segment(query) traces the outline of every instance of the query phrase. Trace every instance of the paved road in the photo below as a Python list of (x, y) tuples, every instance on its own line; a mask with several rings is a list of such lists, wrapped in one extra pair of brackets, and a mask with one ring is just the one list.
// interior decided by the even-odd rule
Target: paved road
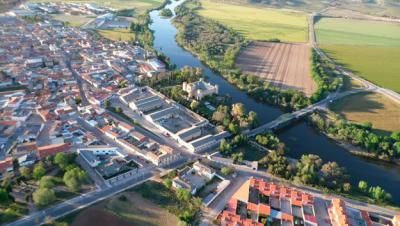
[(6, 225), (11, 226), (26, 226), (39, 225), (43, 224), (46, 218), (52, 218), (56, 219), (89, 206), (97, 202), (101, 201), (114, 195), (121, 192), (133, 187), (146, 181), (153, 177), (153, 172), (147, 171), (139, 171), (135, 178), (132, 178), (112, 187), (87, 193), (64, 202), (54, 206), (52, 206), (44, 210), (35, 212), (21, 219)]

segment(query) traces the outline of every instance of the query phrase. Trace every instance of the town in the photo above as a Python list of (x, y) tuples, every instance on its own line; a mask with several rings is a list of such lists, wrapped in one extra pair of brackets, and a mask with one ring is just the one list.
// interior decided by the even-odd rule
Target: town
[[(102, 36), (93, 29), (129, 28), (133, 20), (116, 14), (113, 9), (92, 4), (66, 3), (26, 3), (20, 7), (0, 16), (0, 225), (56, 225), (75, 212), (80, 212), (99, 202), (115, 197), (121, 202), (131, 201), (125, 194), (133, 189), (144, 197), (159, 199), (161, 193), (170, 194), (177, 206), (168, 210), (178, 216), (181, 225), (375, 225), (400, 226), (400, 213), (394, 209), (378, 205), (389, 201), (390, 194), (361, 180), (355, 189), (335, 162), (324, 162), (315, 155), (303, 155), (300, 159), (284, 158), (283, 153), (287, 151), (283, 144), (271, 131), (310, 114), (316, 120), (316, 111), (324, 111), (326, 104), (359, 91), (351, 91), (329, 97), (270, 123), (258, 121), (257, 114), (244, 108), (242, 103), (234, 103), (215, 82), (203, 75), (202, 69), (186, 67), (177, 71), (158, 51), (144, 47), (140, 42), (113, 41)], [(80, 27), (71, 26), (51, 16), (58, 13), (94, 18)], [(368, 203), (343, 195), (351, 189), (375, 202)], [(303, 165), (316, 163), (322, 172), (311, 176), (301, 173), (310, 169)], [(312, 176), (325, 178), (323, 186), (313, 186)], [(330, 172), (330, 168), (339, 170), (339, 175)]]

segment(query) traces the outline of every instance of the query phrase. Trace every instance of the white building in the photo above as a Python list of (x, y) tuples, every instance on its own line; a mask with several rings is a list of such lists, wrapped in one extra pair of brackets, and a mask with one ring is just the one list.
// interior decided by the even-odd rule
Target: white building
[(200, 100), (207, 95), (218, 94), (218, 85), (213, 85), (210, 83), (206, 82), (202, 79), (199, 80), (199, 81), (191, 83), (184, 82), (183, 85), (183, 90), (187, 92), (189, 98), (193, 98), (197, 100)]

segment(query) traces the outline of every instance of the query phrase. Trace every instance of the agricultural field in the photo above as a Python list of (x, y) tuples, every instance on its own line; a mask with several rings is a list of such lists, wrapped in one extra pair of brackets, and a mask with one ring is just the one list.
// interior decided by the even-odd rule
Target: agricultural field
[(262, 42), (252, 42), (248, 47), (239, 54), (236, 61), (236, 66), (240, 68), (244, 73), (251, 74), (264, 79), (272, 85), (280, 88), (284, 90), (293, 89), (301, 91), (310, 97), (313, 94), (317, 87), (310, 74), (310, 60), (311, 50), (309, 45), (305, 44), (292, 44), (284, 43)]
[(271, 0), (265, 1), (255, 0), (251, 1), (247, 0), (218, 0), (221, 2), (234, 4), (241, 5), (246, 5), (250, 3), (254, 6), (259, 8), (266, 7), (282, 9), (282, 8), (291, 9), (308, 12), (313, 12), (318, 11), (334, 4), (334, 11), (338, 11), (342, 12), (343, 10), (347, 11), (346, 17), (350, 17), (354, 14), (358, 15), (361, 14), (366, 14), (378, 16), (400, 17), (400, 5), (398, 0), (390, 0), (368, 1), (342, 0), (329, 1), (315, 0), (300, 1), (298, 0)]
[(361, 93), (346, 97), (336, 102), (330, 106), (331, 110), (339, 114), (348, 120), (357, 123), (371, 122), (373, 124), (373, 128), (380, 134), (392, 132), (400, 129), (400, 104), (386, 97), (381, 94), (375, 93)]
[(396, 24), (384, 22), (378, 22), (359, 20), (323, 18), (316, 25), (317, 39), (321, 48), (339, 63), (358, 74), (371, 81), (383, 87), (391, 89), (400, 93), (400, 81), (398, 73), (400, 66), (397, 59), (400, 59), (400, 24)]
[(266, 8), (257, 8), (249, 4), (241, 5), (225, 4), (225, 3), (206, 0), (201, 1), (202, 6), (198, 13), (203, 16), (217, 21), (237, 31), (250, 40), (267, 41), (267, 40), (276, 39), (287, 42), (307, 42), (308, 38), (308, 27), (306, 14), (299, 12)]
[(134, 39), (135, 35), (136, 34), (132, 33), (129, 29), (113, 29), (111, 30), (97, 30), (100, 35), (108, 39), (115, 41), (130, 41)]
[(101, 0), (29, 0), (29, 2), (63, 2), (84, 3), (93, 3), (97, 4), (101, 6), (109, 7), (115, 9), (136, 9), (138, 14), (145, 11), (149, 9), (155, 8), (161, 5), (164, 1), (165, 0), (137, 0), (133, 1), (119, 0), (109, 0), (105, 1)]
[(135, 192), (125, 192), (120, 195), (111, 198), (100, 203), (83, 210), (79, 213), (66, 218), (70, 226), (99, 225), (126, 226), (135, 225), (152, 226), (156, 225), (167, 226), (177, 226), (179, 221), (177, 217), (150, 201), (141, 197), (141, 195)]

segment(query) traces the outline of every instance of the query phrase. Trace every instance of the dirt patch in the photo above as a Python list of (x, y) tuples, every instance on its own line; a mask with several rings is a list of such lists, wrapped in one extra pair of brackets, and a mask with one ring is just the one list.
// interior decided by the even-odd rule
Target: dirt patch
[(254, 75), (262, 78), (269, 82), (272, 85), (281, 89), (287, 90), (292, 89), (302, 91), (306, 96), (311, 96), (317, 87), (311, 76), (310, 61), (311, 50), (309, 44), (293, 43), (284, 43), (262, 42), (252, 42), (247, 48), (240, 53), (235, 64), (245, 73)]
[(130, 226), (132, 225), (128, 222), (111, 213), (107, 211), (102, 208), (103, 204), (100, 204), (86, 209), (80, 213), (79, 214), (75, 219), (71, 225), (72, 226), (86, 226), (90, 225), (103, 226)]
[[(94, 206), (87, 208), (78, 214), (73, 221), (72, 226), (84, 226), (89, 225), (104, 226), (129, 226), (133, 225), (148, 226), (176, 226), (179, 222), (178, 218), (166, 210), (146, 199), (142, 198), (142, 196), (134, 192), (125, 192), (120, 195), (113, 197)], [(119, 198), (124, 195), (124, 200)]]

